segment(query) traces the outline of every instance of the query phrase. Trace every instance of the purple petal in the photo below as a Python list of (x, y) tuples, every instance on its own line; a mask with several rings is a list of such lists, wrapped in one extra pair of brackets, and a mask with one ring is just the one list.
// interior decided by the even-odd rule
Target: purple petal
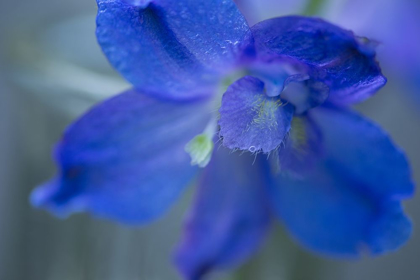
[(270, 216), (267, 207), (267, 200), (264, 187), (265, 180), (264, 176), (265, 158), (260, 156), (254, 164), (254, 156), (233, 154), (224, 148), (220, 148), (214, 155), (210, 164), (201, 178), (198, 191), (192, 211), (188, 219), (183, 238), (176, 252), (176, 264), (186, 279), (200, 279), (205, 274), (216, 269), (227, 269), (239, 265), (251, 256), (258, 248), (266, 234), (270, 221)]
[(294, 59), (309, 66), (311, 70), (309, 74), (316, 80), (326, 83), (330, 89), (330, 98), (333, 103), (346, 105), (364, 100), (381, 88), (386, 82), (374, 57), (375, 52), (365, 45), (349, 31), (344, 30), (320, 19), (295, 16), (289, 16), (263, 21), (252, 27), (257, 53), (263, 59), (268, 60), (280, 57), (286, 57)]
[(220, 124), (220, 135), (223, 139), (223, 145), (231, 149), (249, 150), (251, 152), (257, 152), (261, 151), (267, 153), (275, 149), (282, 143), (290, 128), (290, 122), (294, 112), (293, 106), (287, 103), (279, 97), (270, 97), (266, 95), (264, 88), (264, 83), (258, 79), (250, 76), (246, 76), (230, 86), (224, 95), (222, 101), (222, 105), (219, 111), (220, 115), (219, 126)]
[(114, 219), (126, 223), (143, 223), (154, 219), (162, 214), (176, 199), (195, 174), (196, 168), (190, 167), (190, 156), (183, 151), (186, 143), (203, 130), (209, 118), (207, 101), (180, 103), (166, 102), (144, 96), (133, 90), (101, 103), (68, 128), (56, 149), (55, 158), (59, 167), (59, 172), (56, 178), (35, 190), (32, 195), (32, 201), (35, 206), (46, 208), (59, 215), (67, 215), (76, 211), (86, 211), (98, 216)]

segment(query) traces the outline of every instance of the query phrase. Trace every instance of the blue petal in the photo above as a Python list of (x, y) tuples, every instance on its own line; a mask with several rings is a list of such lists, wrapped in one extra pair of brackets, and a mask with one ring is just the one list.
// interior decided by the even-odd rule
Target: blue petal
[(267, 153), (277, 148), (283, 141), (290, 128), (290, 124), (294, 111), (293, 106), (288, 104), (279, 97), (270, 97), (266, 95), (264, 88), (264, 83), (258, 79), (250, 76), (246, 76), (230, 86), (224, 95), (222, 101), (222, 105), (219, 111), (220, 115), (219, 126), (220, 124), (220, 135), (223, 139), (224, 146), (233, 149), (248, 150), (252, 152), (257, 152), (261, 151)]
[(257, 52), (260, 57), (267, 60), (279, 57), (286, 57), (294, 59), (309, 66), (311, 71), (310, 73), (313, 78), (324, 82), (330, 87), (330, 97), (332, 102), (339, 104), (347, 104), (361, 101), (367, 98), (387, 83), (374, 57), (375, 53), (352, 33), (319, 19), (295, 16), (287, 17), (275, 18), (261, 22), (252, 27)]
[[(308, 115), (296, 116), (292, 120), (290, 132), (283, 146), (279, 149), (278, 154), (279, 155), (278, 162), (280, 171), (287, 173), (291, 176), (300, 177), (302, 176), (314, 167), (324, 152), (324, 146), (321, 132), (319, 128)], [(274, 156), (273, 159), (277, 159)]]
[(368, 233), (368, 243), (372, 254), (377, 255), (398, 249), (398, 248), (410, 238), (412, 231), (412, 225), (410, 220), (405, 215), (401, 203), (391, 201), (382, 208), (382, 212), (372, 224)]
[(59, 174), (51, 181), (35, 190), (32, 195), (32, 201), (35, 206), (44, 207), (60, 215), (67, 215), (76, 211), (88, 211), (97, 216), (115, 219), (127, 223), (140, 223), (147, 222), (161, 215), (175, 200), (195, 174), (196, 168), (191, 167), (189, 155), (183, 151), (186, 143), (203, 130), (209, 117), (205, 112), (210, 112), (206, 101), (182, 103), (165, 102), (150, 98), (133, 90), (124, 93), (97, 106), (68, 128), (56, 149), (55, 158), (59, 167)]
[(397, 209), (379, 201), (373, 199), (357, 189), (363, 186), (358, 181), (354, 181), (342, 174), (338, 174), (328, 166), (323, 166), (306, 175), (304, 179), (284, 176), (276, 179), (276, 187), (273, 186), (271, 196), (276, 209), (292, 236), (309, 249), (318, 253), (339, 257), (348, 257), (357, 256), (366, 251), (376, 254), (397, 249), (408, 239), (411, 229), (410, 223), (402, 211), (397, 201), (389, 201), (391, 205), (398, 205)]
[(225, 73), (230, 71), (239, 63), (246, 48), (241, 42), (246, 42), (251, 33), (245, 20), (236, 7), (233, 2), (217, 0), (208, 1), (200, 0), (178, 1), (165, 0), (153, 1), (145, 8), (128, 4), (118, 0), (97, 0), (98, 4), (97, 29), (98, 40), (104, 52), (113, 66), (132, 84), (144, 92), (176, 99), (187, 99), (207, 95), (215, 90), (220, 76)]
[(365, 252), (378, 254), (397, 249), (410, 238), (411, 224), (402, 211), (400, 199), (413, 194), (413, 186), (411, 182), (409, 167), (404, 156), (392, 143), (387, 135), (379, 128), (354, 113), (332, 109), (319, 108), (314, 110), (313, 116), (322, 133), (325, 154), (312, 169), (298, 177), (282, 174), (275, 177), (270, 188), (272, 201), (277, 212), (284, 222), (292, 235), (302, 244), (315, 252), (335, 256), (355, 257)]
[(326, 157), (332, 159), (338, 163), (343, 170), (350, 176), (363, 181), (364, 184), (370, 188), (365, 190), (376, 196), (387, 196), (399, 199), (409, 197), (413, 194), (414, 186), (411, 177), (411, 172), (409, 164), (405, 155), (392, 141), (388, 135), (378, 126), (361, 116), (351, 111), (336, 109), (332, 108), (317, 108), (311, 110), (313, 119), (322, 131), (323, 144), (326, 148)]
[(198, 191), (192, 211), (189, 216), (182, 241), (177, 249), (176, 256), (176, 264), (187, 279), (200, 279), (205, 274), (216, 269), (227, 269), (242, 263), (256, 251), (265, 236), (270, 223), (270, 215), (265, 190), (262, 186), (265, 182), (264, 168), (265, 158), (259, 157), (254, 164), (254, 156), (233, 154), (224, 148), (220, 148), (214, 155), (210, 164), (201, 178)]

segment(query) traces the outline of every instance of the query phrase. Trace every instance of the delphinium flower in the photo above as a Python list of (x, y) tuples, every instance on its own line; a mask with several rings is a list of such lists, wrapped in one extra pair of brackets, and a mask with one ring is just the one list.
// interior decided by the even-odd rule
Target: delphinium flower
[(409, 237), (412, 226), (402, 210), (401, 201), (413, 195), (409, 166), (403, 153), (378, 126), (349, 109), (349, 105), (365, 100), (387, 83), (376, 61), (374, 47), (348, 31), (316, 18), (293, 16), (271, 19), (250, 27), (233, 2), (228, 0), (138, 1), (98, 0), (97, 39), (110, 62), (134, 87), (94, 107), (66, 130), (54, 153), (59, 170), (57, 176), (33, 192), (32, 203), (63, 216), (80, 210), (128, 224), (140, 225), (148, 223), (163, 215), (192, 181), (196, 187), (196, 196), (186, 224), (183, 238), (177, 248), (175, 262), (185, 279), (198, 279), (213, 269), (234, 267), (248, 258), (260, 245), (275, 218), (280, 219), (294, 239), (313, 252), (336, 257), (356, 257), (365, 252), (377, 255), (399, 248)]

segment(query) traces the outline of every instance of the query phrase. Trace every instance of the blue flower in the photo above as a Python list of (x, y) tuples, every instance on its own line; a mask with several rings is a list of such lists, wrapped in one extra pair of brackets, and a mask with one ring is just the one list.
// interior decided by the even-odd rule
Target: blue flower
[[(99, 217), (110, 218), (127, 224), (145, 224), (162, 216), (196, 176), (197, 194), (175, 260), (178, 267), (187, 279), (198, 279), (210, 270), (235, 266), (250, 256), (258, 247), (269, 229), (274, 217), (278, 217), (297, 241), (314, 252), (337, 257), (357, 257), (366, 251), (376, 255), (397, 249), (409, 238), (411, 226), (401, 207), (401, 200), (413, 195), (409, 166), (404, 155), (379, 127), (347, 108), (351, 104), (365, 100), (387, 83), (375, 59), (375, 49), (352, 33), (319, 19), (293, 16), (267, 20), (250, 28), (233, 2), (225, 0), (198, 0), (174, 1), (166, 0), (136, 1), (98, 0), (97, 35), (99, 42), (110, 63), (135, 87), (96, 106), (67, 129), (55, 150), (54, 156), (59, 168), (57, 176), (33, 192), (32, 203), (63, 216), (79, 211), (88, 211)], [(226, 84), (230, 84), (225, 92), (220, 90)], [(221, 146), (214, 148), (219, 138)]]

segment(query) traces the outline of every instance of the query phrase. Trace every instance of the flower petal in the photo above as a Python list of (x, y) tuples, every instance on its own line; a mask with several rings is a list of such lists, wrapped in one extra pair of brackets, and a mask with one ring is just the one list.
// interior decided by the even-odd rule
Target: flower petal
[(326, 154), (325, 156), (337, 162), (343, 170), (352, 177), (362, 180), (364, 184), (370, 188), (367, 191), (376, 196), (387, 196), (400, 199), (410, 197), (414, 191), (414, 187), (411, 176), (411, 172), (409, 164), (405, 155), (392, 141), (388, 135), (379, 127), (365, 118), (356, 113), (346, 110), (341, 110), (332, 107), (330, 108), (317, 108), (311, 110), (311, 115), (317, 125), (321, 129)]
[(361, 101), (367, 98), (387, 83), (375, 59), (375, 52), (370, 48), (368, 43), (365, 44), (351, 32), (342, 29), (320, 19), (296, 16), (287, 17), (275, 18), (261, 22), (252, 27), (257, 53), (262, 59), (272, 59), (280, 56), (292, 58), (302, 63), (309, 65), (311, 69), (311, 76), (316, 80), (325, 82), (330, 88), (330, 100), (337, 104), (347, 104)]
[(280, 171), (287, 173), (291, 176), (300, 177), (312, 169), (323, 155), (324, 145), (321, 132), (319, 128), (308, 115), (302, 116), (294, 116), (291, 125), (291, 129), (283, 147), (280, 148), (278, 152), (279, 158), (278, 157), (279, 163)]
[(259, 246), (269, 227), (270, 219), (265, 190), (261, 184), (265, 184), (264, 169), (265, 158), (260, 156), (254, 164), (254, 156), (233, 154), (224, 148), (220, 148), (214, 155), (209, 166), (201, 178), (193, 209), (189, 216), (182, 241), (177, 249), (175, 261), (178, 267), (187, 279), (200, 279), (205, 274), (215, 269), (226, 269), (238, 265), (250, 257)]
[(200, 0), (178, 1), (164, 0), (152, 1), (145, 8), (128, 4), (118, 0), (97, 0), (98, 4), (97, 29), (98, 40), (104, 52), (113, 66), (129, 81), (144, 92), (176, 99), (187, 99), (211, 94), (215, 90), (220, 75), (232, 70), (240, 60), (245, 47), (241, 43), (251, 35), (249, 28), (245, 20), (232, 1), (215, 0), (209, 1)]
[(400, 198), (410, 196), (413, 191), (408, 164), (404, 156), (392, 143), (387, 135), (379, 128), (354, 113), (334, 109), (318, 108), (312, 110), (314, 121), (320, 127), (325, 154), (313, 168), (297, 177), (286, 174), (276, 175), (270, 188), (274, 207), (292, 235), (302, 244), (315, 252), (337, 256), (357, 256), (366, 251), (374, 254), (378, 254), (397, 249), (410, 238), (411, 224), (401, 208)]
[(56, 149), (55, 157), (60, 170), (58, 176), (48, 183), (35, 190), (32, 195), (32, 201), (35, 206), (45, 207), (59, 215), (66, 215), (76, 211), (88, 211), (97, 216), (115, 219), (127, 223), (140, 223), (147, 222), (161, 215), (175, 200), (197, 171), (190, 164), (189, 155), (183, 150), (186, 143), (203, 130), (209, 117), (206, 101), (182, 103), (165, 102), (150, 98), (132, 90), (104, 102), (97, 106), (68, 128)]
[(334, 171), (330, 166), (324, 166), (313, 170), (303, 178), (299, 178), (287, 176), (280, 176), (275, 180), (276, 186), (272, 186), (271, 198), (279, 215), (293, 237), (306, 247), (318, 253), (344, 257), (358, 256), (365, 250), (376, 254), (396, 249), (406, 242), (410, 234), (411, 226), (409, 221), (402, 211), (398, 201), (379, 201), (358, 190), (360, 183)]
[(220, 135), (223, 139), (224, 146), (233, 149), (248, 150), (251, 152), (257, 152), (261, 151), (267, 153), (275, 149), (282, 143), (290, 128), (290, 124), (294, 111), (293, 106), (288, 104), (279, 97), (271, 97), (267, 96), (264, 90), (264, 83), (260, 80), (250, 76), (246, 76), (230, 86), (224, 95), (222, 101), (222, 105), (219, 111), (220, 115), (219, 126), (220, 124)]

